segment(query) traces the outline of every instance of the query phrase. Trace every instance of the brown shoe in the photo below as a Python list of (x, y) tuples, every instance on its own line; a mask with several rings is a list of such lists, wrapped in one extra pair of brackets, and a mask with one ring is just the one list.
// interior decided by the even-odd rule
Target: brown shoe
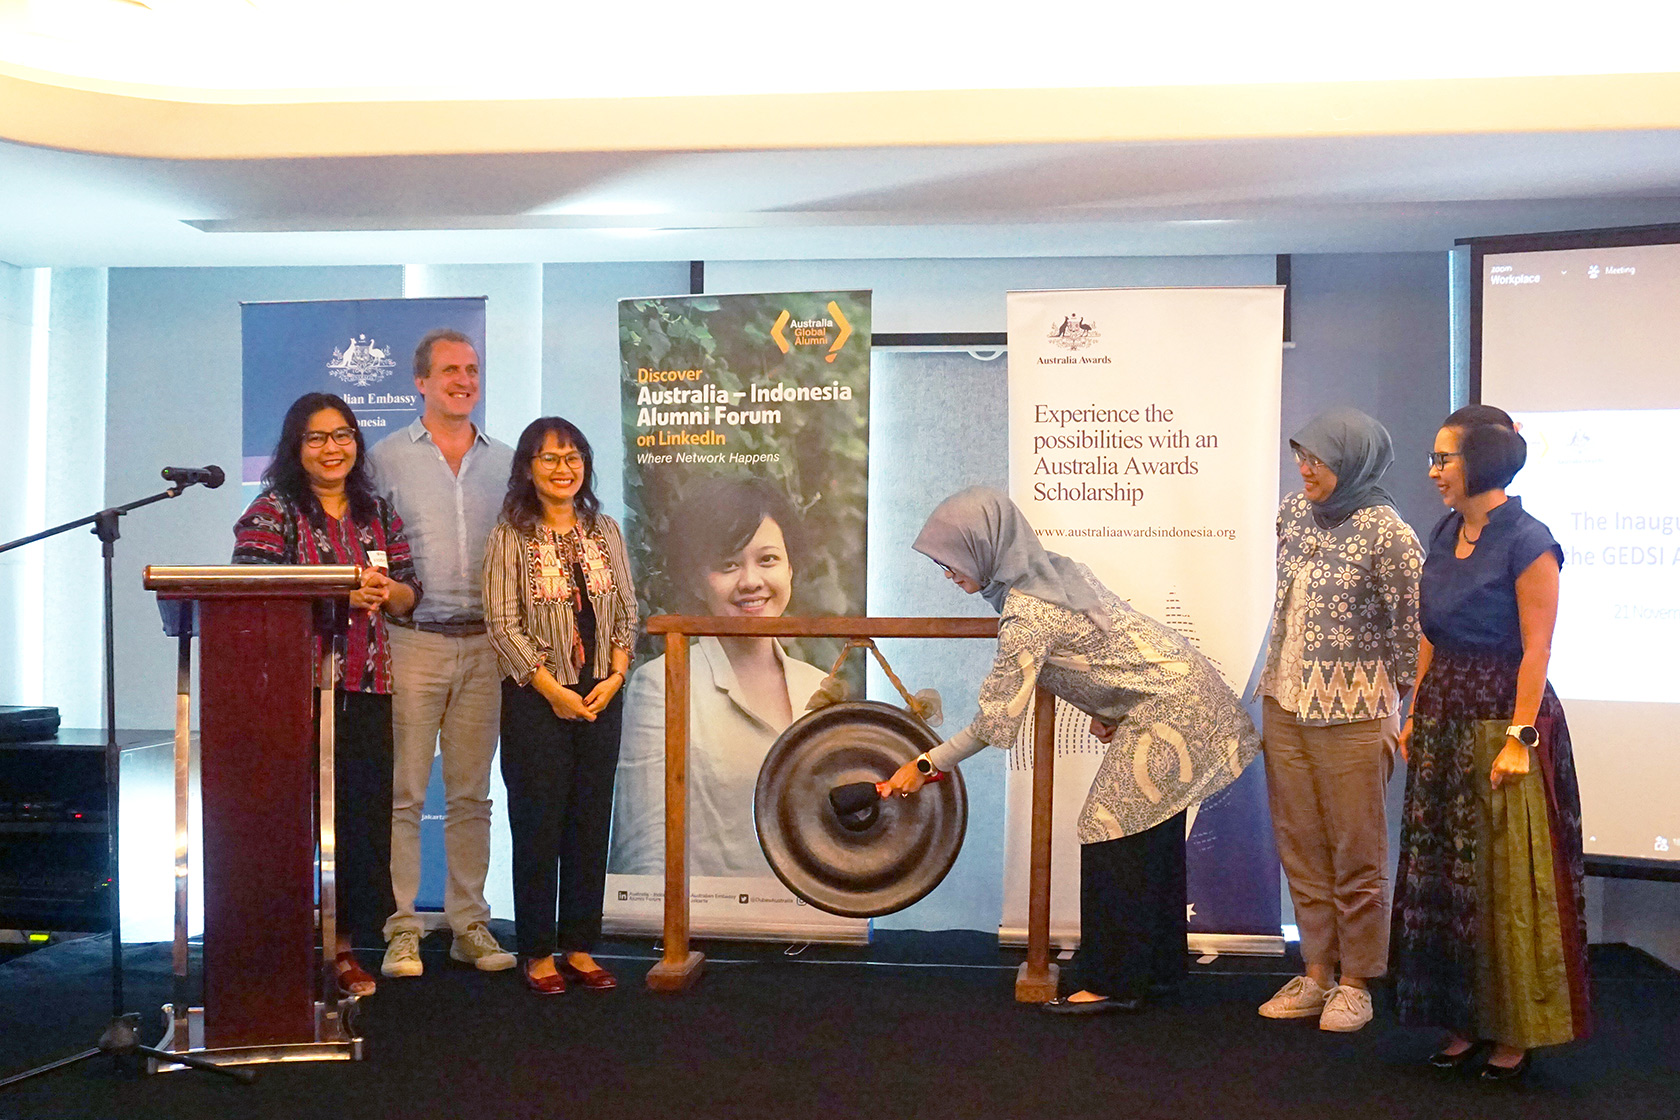
[(346, 951), (335, 955), (335, 968), (338, 987), (341, 995), (347, 996), (364, 997), (374, 995), (377, 985), (375, 978), (361, 967), (352, 952)]
[(530, 962), (520, 965), (520, 973), (527, 987), (536, 994), (546, 996), (562, 994), (566, 991), (567, 985), (564, 976), (557, 972), (551, 975), (542, 977), (534, 977), (529, 970)]
[(557, 956), (556, 961), (559, 971), (579, 983), (586, 989), (594, 991), (608, 991), (617, 988), (617, 980), (612, 974), (603, 968), (598, 967), (588, 970), (580, 969), (572, 965), (567, 956)]

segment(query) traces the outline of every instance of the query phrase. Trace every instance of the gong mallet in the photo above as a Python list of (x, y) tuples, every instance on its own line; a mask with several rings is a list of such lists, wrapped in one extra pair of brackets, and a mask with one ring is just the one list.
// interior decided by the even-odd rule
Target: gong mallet
[[(854, 832), (863, 831), (873, 824), (878, 814), (879, 801), (889, 796), (890, 788), (887, 781), (875, 782), (861, 781), (833, 787), (829, 794), (829, 800), (843, 827)], [(926, 777), (924, 784), (942, 780), (945, 775), (943, 771), (937, 771)]]

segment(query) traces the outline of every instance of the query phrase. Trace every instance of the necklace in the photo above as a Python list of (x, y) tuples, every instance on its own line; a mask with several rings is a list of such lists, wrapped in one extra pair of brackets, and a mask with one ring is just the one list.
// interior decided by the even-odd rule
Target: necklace
[(1468, 535), (1467, 526), (1461, 521), (1459, 533), (1461, 540), (1465, 543), (1471, 545), (1475, 545), (1479, 540), (1481, 532), (1478, 532), (1477, 536), (1473, 538)]

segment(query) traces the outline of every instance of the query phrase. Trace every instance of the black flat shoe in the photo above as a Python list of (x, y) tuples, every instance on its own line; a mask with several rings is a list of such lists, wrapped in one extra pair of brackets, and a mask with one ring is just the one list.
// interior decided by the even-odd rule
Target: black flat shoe
[(1040, 1005), (1041, 1010), (1049, 1014), (1067, 1016), (1091, 1016), (1117, 1012), (1134, 1013), (1144, 1010), (1146, 1001), (1141, 998), (1116, 998), (1104, 997), (1096, 1000), (1072, 1001), (1066, 997), (1059, 997)]
[(1484, 1041), (1477, 1041), (1471, 1043), (1466, 1049), (1457, 1053), (1449, 1053), (1444, 1050), (1438, 1051), (1429, 1057), (1428, 1064), (1435, 1069), (1450, 1071), (1463, 1069), (1479, 1055), (1491, 1048), (1491, 1043)]
[(1491, 1082), (1506, 1082), (1519, 1080), (1528, 1072), (1531, 1062), (1532, 1051), (1525, 1051), (1519, 1062), (1512, 1066), (1497, 1065), (1490, 1062), (1483, 1065), (1479, 1076), (1482, 1081)]

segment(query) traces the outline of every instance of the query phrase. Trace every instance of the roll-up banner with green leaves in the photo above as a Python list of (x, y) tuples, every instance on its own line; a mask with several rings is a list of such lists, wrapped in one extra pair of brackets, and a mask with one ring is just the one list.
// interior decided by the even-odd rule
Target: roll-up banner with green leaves
[[(642, 615), (865, 615), (871, 295), (867, 291), (692, 296), (621, 300), (619, 310), (625, 449), (626, 532)], [(800, 902), (775, 878), (758, 847), (752, 813), (753, 786), (763, 757), (780, 732), (798, 717), (840, 650), (839, 640), (697, 639), (690, 647), (689, 787), (691, 922), (697, 936), (866, 940), (867, 922), (826, 915)], [(627, 691), (607, 896), (608, 926), (626, 933), (658, 929), (663, 903), (664, 646), (644, 637)], [(853, 665), (852, 693), (861, 695), (861, 666)]]

